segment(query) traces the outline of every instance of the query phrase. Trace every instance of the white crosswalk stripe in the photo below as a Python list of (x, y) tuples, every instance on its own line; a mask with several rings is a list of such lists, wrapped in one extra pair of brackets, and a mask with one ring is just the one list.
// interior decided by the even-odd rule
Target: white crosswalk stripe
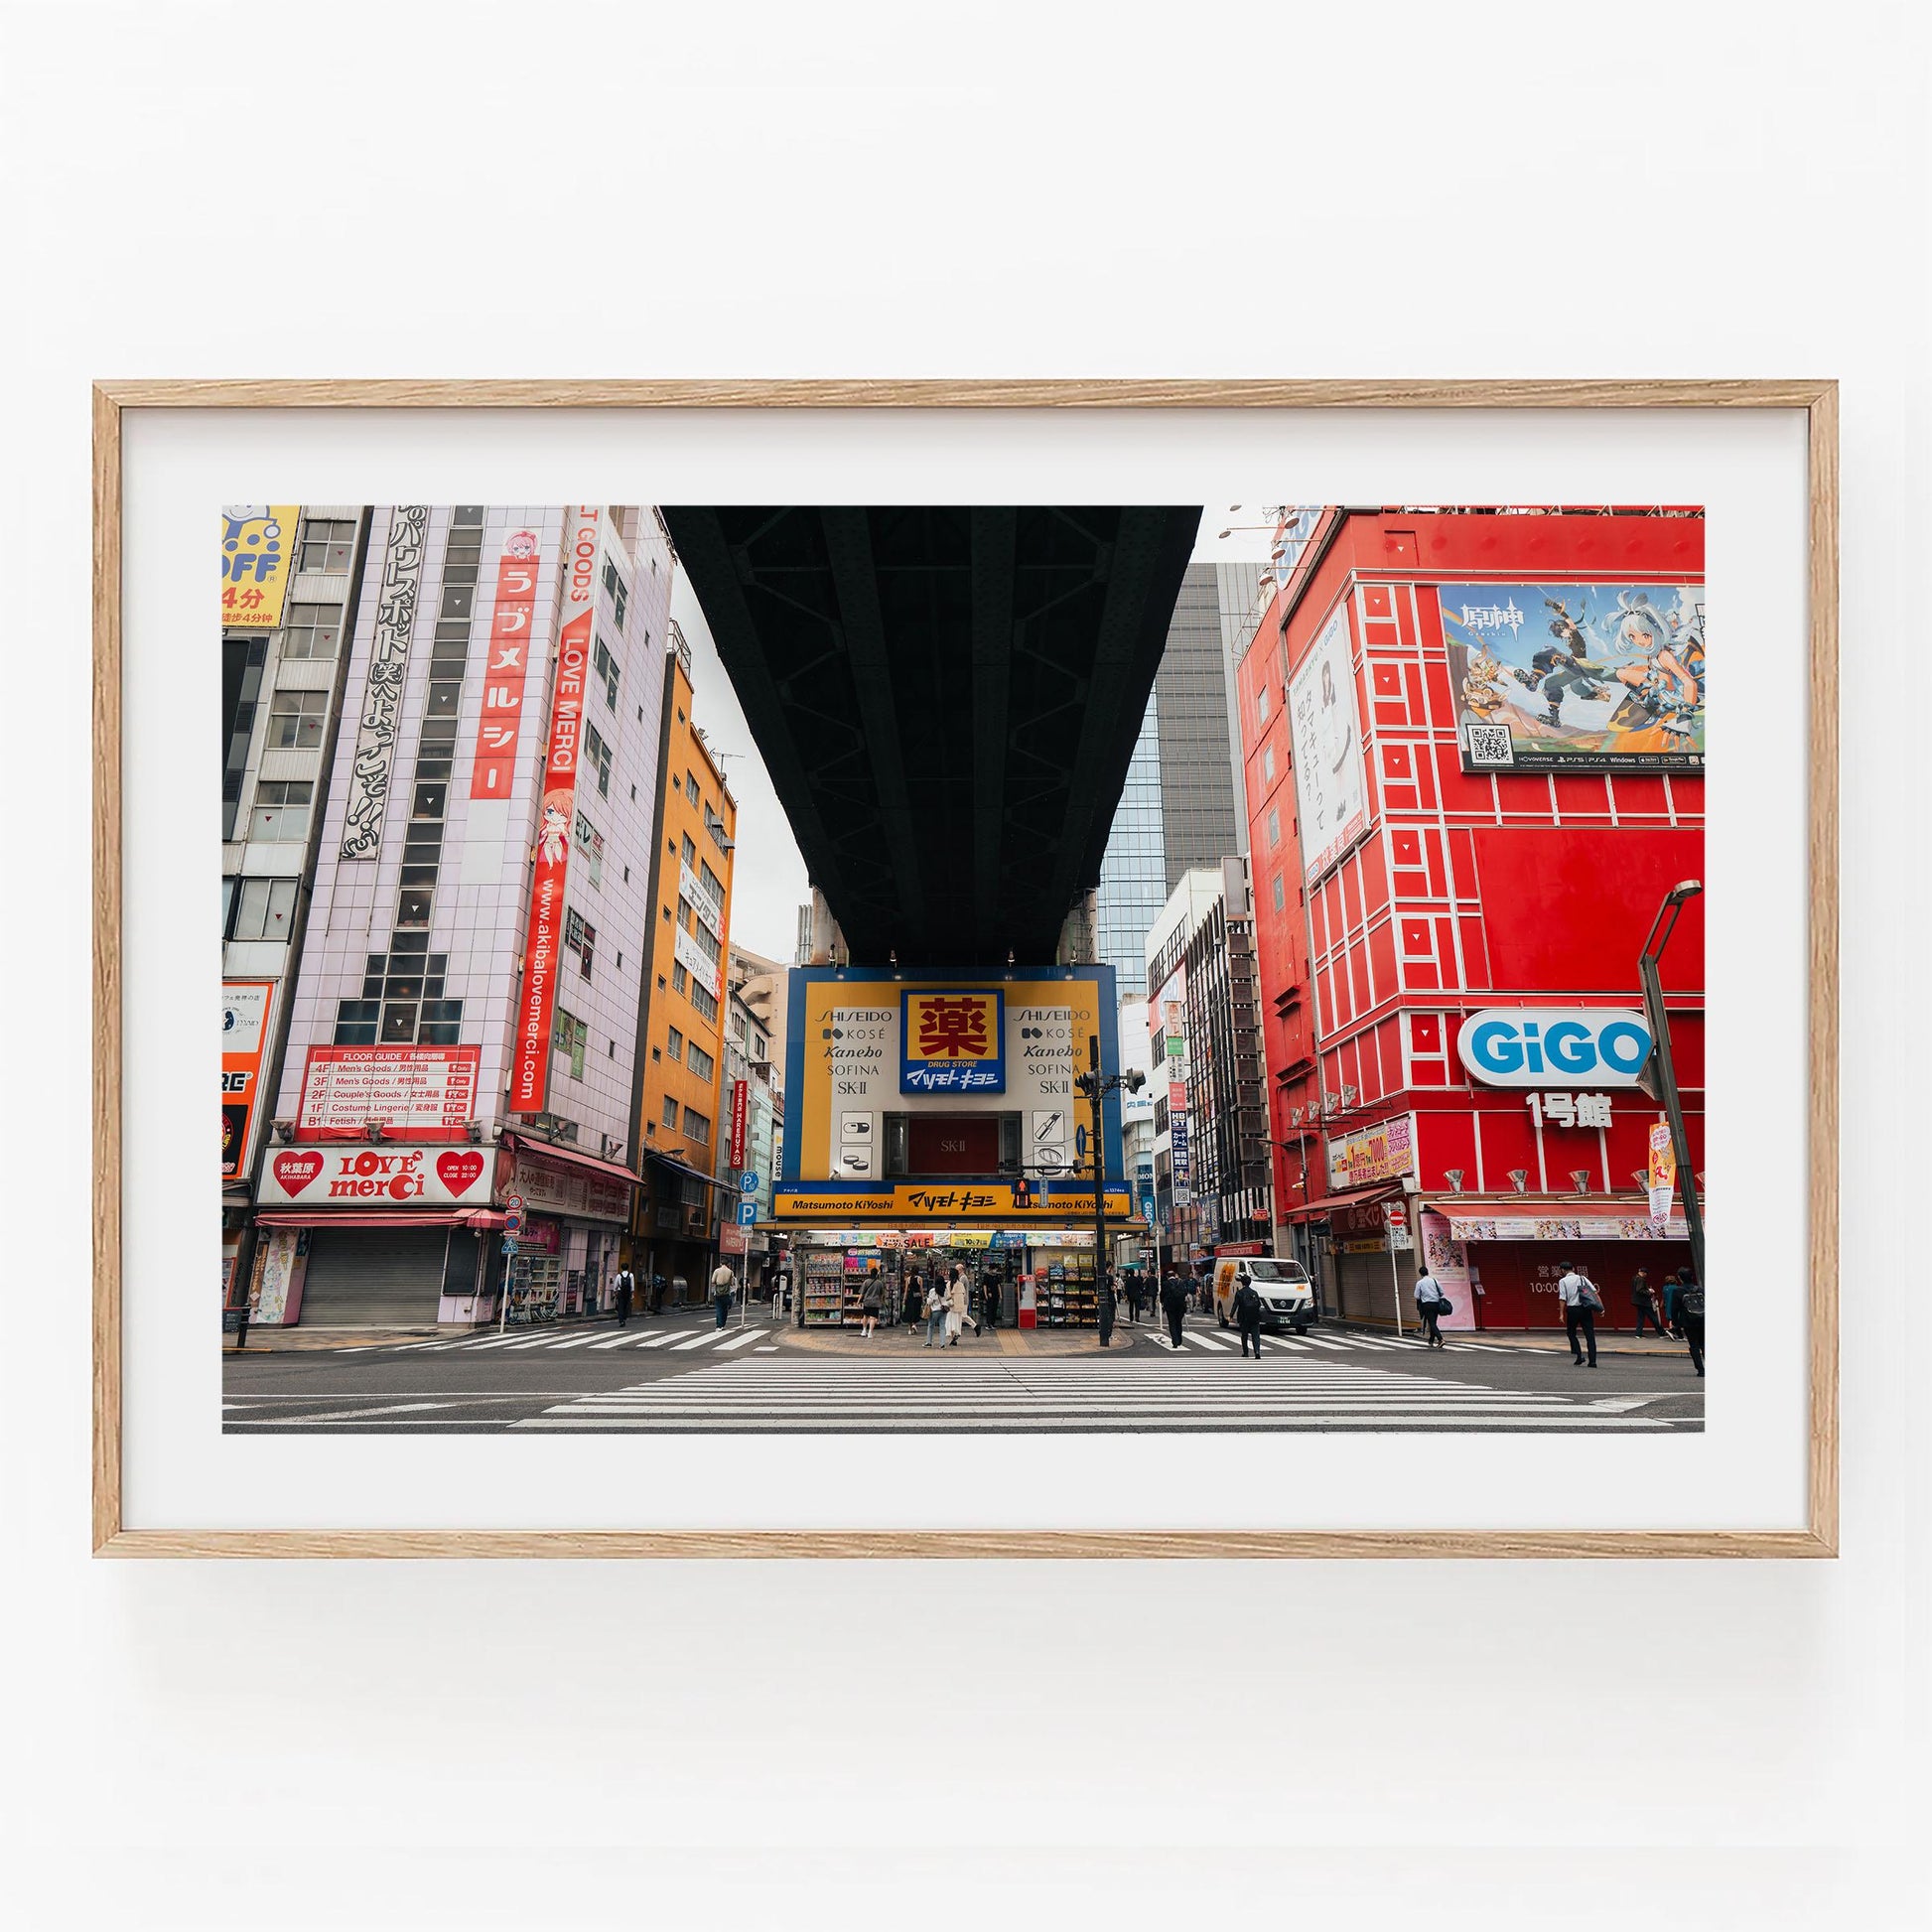
[(1642, 1394), (1590, 1399), (1556, 1393), (1503, 1390), (1312, 1356), (1276, 1355), (1218, 1366), (1197, 1354), (1156, 1362), (1144, 1357), (1112, 1364), (1048, 1358), (931, 1364), (737, 1357), (669, 1378), (577, 1397), (512, 1425), (517, 1429), (686, 1432), (991, 1431), (1264, 1430), (1656, 1431), (1673, 1424), (1639, 1413), (1656, 1398)]

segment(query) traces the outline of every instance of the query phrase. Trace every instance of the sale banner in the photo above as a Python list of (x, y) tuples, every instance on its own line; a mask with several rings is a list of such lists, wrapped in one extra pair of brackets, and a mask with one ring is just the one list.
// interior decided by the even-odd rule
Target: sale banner
[(546, 1107), (572, 819), (582, 746), (584, 698), (593, 642), (593, 619), (598, 580), (600, 511), (596, 506), (577, 506), (567, 516), (558, 657), (552, 699), (516, 1035), (513, 1046), (509, 1112), (541, 1113)]
[(521, 528), (507, 537), (499, 561), (483, 698), (470, 789), (472, 799), (507, 798), (512, 784), (520, 741), (520, 729), (531, 651), (540, 541), (534, 531)]
[(1660, 1118), (1649, 1130), (1647, 1176), (1649, 1217), (1653, 1222), (1668, 1220), (1675, 1186), (1676, 1167), (1670, 1128), (1667, 1120)]

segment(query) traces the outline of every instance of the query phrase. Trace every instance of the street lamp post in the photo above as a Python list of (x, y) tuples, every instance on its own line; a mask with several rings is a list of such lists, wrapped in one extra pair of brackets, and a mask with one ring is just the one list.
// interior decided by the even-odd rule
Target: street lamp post
[(1103, 1289), (1107, 1257), (1105, 1219), (1105, 1147), (1102, 1112), (1105, 1093), (1123, 1088), (1138, 1092), (1145, 1083), (1146, 1074), (1136, 1067), (1126, 1073), (1104, 1076), (1100, 1073), (1100, 1047), (1098, 1035), (1089, 1035), (1089, 1069), (1076, 1077), (1075, 1084), (1090, 1104), (1092, 1117), (1093, 1174), (1093, 1201), (1096, 1244), (1096, 1308)]
[(1638, 961), (1646, 1023), (1653, 1038), (1656, 1096), (1665, 1107), (1677, 1170), (1683, 1188), (1687, 1228), (1697, 1282), (1702, 1287), (1705, 1276), (1704, 1231), (1695, 1175), (1675, 1072), (1659, 965), (1684, 903), (1704, 891), (1699, 880), (1682, 881), (1667, 895), (1656, 915)]

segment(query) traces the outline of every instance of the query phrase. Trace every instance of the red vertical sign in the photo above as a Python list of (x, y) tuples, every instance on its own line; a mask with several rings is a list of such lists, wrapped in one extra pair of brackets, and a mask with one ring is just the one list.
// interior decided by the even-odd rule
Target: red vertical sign
[(499, 565), (483, 709), (470, 789), (471, 798), (507, 798), (513, 781), (532, 636), (539, 539), (528, 529), (513, 532), (505, 542)]
[(593, 621), (599, 555), (599, 512), (596, 506), (578, 506), (567, 516), (558, 659), (553, 694), (516, 1036), (513, 1048), (509, 1112), (533, 1113), (545, 1110), (575, 791), (582, 745), (584, 695), (593, 642)]
[(747, 1116), (748, 1112), (748, 1081), (740, 1077), (733, 1084), (729, 1153), (730, 1166), (735, 1172), (745, 1168)]

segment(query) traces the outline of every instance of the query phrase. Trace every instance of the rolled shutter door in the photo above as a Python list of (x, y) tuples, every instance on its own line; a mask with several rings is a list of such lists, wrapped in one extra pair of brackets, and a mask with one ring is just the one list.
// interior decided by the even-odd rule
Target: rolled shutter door
[(312, 1232), (299, 1320), (304, 1327), (347, 1327), (433, 1324), (437, 1319), (449, 1230), (444, 1228), (317, 1228)]

